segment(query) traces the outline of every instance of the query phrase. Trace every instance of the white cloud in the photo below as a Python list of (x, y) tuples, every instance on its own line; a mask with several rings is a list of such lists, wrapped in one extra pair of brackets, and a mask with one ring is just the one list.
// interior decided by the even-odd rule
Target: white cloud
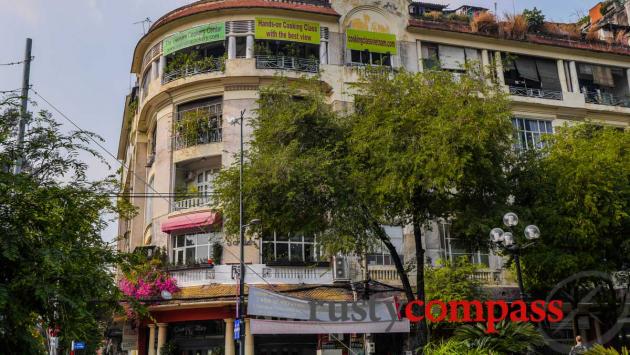
[(39, 7), (36, 0), (0, 0), (0, 6), (3, 10), (3, 12), (6, 11), (5, 15), (15, 16), (23, 20), (32, 25), (36, 25), (40, 20), (40, 14)]

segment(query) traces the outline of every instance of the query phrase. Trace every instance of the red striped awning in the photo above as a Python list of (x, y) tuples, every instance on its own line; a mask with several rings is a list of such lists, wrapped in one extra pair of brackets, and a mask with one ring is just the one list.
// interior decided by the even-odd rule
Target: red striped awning
[(161, 223), (161, 231), (167, 233), (175, 233), (198, 232), (204, 231), (210, 226), (220, 224), (222, 220), (221, 215), (217, 212), (201, 212), (197, 213), (182, 215), (170, 218)]

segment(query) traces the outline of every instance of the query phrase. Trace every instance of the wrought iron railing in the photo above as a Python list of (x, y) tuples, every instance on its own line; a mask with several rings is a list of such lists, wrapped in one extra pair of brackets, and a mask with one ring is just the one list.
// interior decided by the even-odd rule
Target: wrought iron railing
[(583, 93), (585, 98), (586, 103), (590, 103), (595, 104), (611, 106), (630, 107), (630, 97), (622, 97), (616, 96), (612, 94), (599, 91), (587, 91)]
[(222, 142), (222, 105), (218, 103), (211, 105), (205, 106), (189, 110), (178, 112), (173, 129), (173, 149), (178, 150), (197, 145)]
[(224, 58), (207, 58), (202, 61), (189, 65), (164, 73), (162, 83), (165, 84), (174, 80), (178, 79), (192, 76), (206, 73), (222, 71), (224, 70), (225, 62)]
[(537, 98), (547, 99), (554, 100), (563, 100), (563, 95), (561, 91), (538, 89), (531, 88), (510, 86), (509, 89), (510, 95)]
[(290, 70), (302, 72), (317, 73), (319, 70), (319, 61), (316, 59), (300, 58), (296, 57), (260, 55), (256, 57), (256, 69)]

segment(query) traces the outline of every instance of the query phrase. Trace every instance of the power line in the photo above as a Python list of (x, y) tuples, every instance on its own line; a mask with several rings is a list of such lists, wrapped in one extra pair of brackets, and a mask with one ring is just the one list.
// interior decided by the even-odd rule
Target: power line
[[(157, 191), (140, 176), (134, 171), (129, 169), (129, 167), (123, 162), (122, 162), (113, 154), (99, 142), (90, 135), (89, 139), (95, 143), (100, 148), (122, 166), (128, 170), (146, 186), (150, 189), (153, 190), (156, 195), (164, 199), (168, 203), (169, 208), (173, 208), (173, 202), (164, 194)], [(34, 94), (40, 98), (65, 119), (81, 132), (88, 133), (83, 129), (60, 110), (49, 101), (43, 97), (35, 90), (31, 86), (30, 90), (32, 90)], [(245, 267), (261, 280), (271, 287), (273, 290), (278, 291), (275, 285), (272, 284), (249, 265), (245, 263), (243, 263)], [(340, 339), (333, 335), (332, 338), (336, 340), (348, 350), (353, 355), (357, 353), (340, 340)], [(240, 262), (241, 258), (227, 248), (223, 249), (234, 257)], [(198, 228), (200, 232), (206, 232), (200, 225)], [(189, 215), (181, 215), (184, 217), (192, 221)], [(328, 332), (326, 328), (322, 325), (320, 325), (323, 331)], [(245, 271), (239, 269), (239, 273)]]
[(19, 61), (15, 62), (4, 63), (0, 63), (0, 66), (10, 66), (23, 64), (27, 62), (33, 61), (35, 57), (33, 56), (31, 56), (30, 59), (26, 60)]

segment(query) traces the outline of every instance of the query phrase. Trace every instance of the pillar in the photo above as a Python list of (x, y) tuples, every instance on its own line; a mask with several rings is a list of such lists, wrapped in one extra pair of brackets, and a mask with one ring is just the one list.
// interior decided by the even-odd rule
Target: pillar
[(225, 319), (226, 328), (225, 331), (225, 350), (224, 354), (227, 355), (235, 355), (234, 331), (234, 319)]
[(626, 78), (628, 82), (629, 88), (630, 90), (630, 69), (626, 69)]
[(230, 35), (229, 37), (228, 35), (228, 59), (235, 59), (236, 57), (236, 38), (234, 35)]
[(423, 72), (424, 70), (424, 60), (422, 50), (422, 42), (419, 40), (416, 41), (416, 46), (418, 61), (418, 70), (419, 72)]
[(158, 73), (159, 80), (162, 81), (166, 65), (166, 60), (165, 56), (160, 56), (159, 60)]
[(487, 82), (491, 83), (491, 75), (490, 64), (489, 53), (487, 49), (483, 49), (481, 53), (481, 59), (482, 69)]
[(579, 83), (577, 69), (576, 62), (574, 61), (570, 61), (569, 64), (570, 73), (573, 92), (578, 93), (579, 93), (581, 89)]
[(155, 342), (155, 324), (148, 324), (149, 332), (148, 352), (148, 355), (156, 355)]
[(568, 89), (567, 80), (564, 67), (564, 61), (560, 59), (558, 60), (557, 61), (557, 66), (558, 74), (561, 86), (561, 91), (564, 93), (569, 91)]
[(253, 336), (251, 332), (250, 321), (250, 319), (245, 319), (245, 355), (254, 355), (254, 340)]
[(320, 60), (320, 64), (328, 64), (328, 42), (324, 40), (323, 39), (320, 43), (320, 49), (319, 54)]
[(157, 324), (158, 328), (158, 333), (157, 344), (156, 355), (160, 355), (162, 347), (163, 347), (166, 342), (167, 332), (167, 328), (168, 324), (166, 323), (159, 323)]
[(496, 51), (495, 54), (495, 63), (497, 74), (498, 83), (503, 86), (505, 85), (504, 69), (503, 64), (503, 60), (502, 55), (500, 51)]
[(250, 34), (246, 36), (246, 58), (250, 59), (254, 57), (255, 53), (255, 46), (254, 35)]

